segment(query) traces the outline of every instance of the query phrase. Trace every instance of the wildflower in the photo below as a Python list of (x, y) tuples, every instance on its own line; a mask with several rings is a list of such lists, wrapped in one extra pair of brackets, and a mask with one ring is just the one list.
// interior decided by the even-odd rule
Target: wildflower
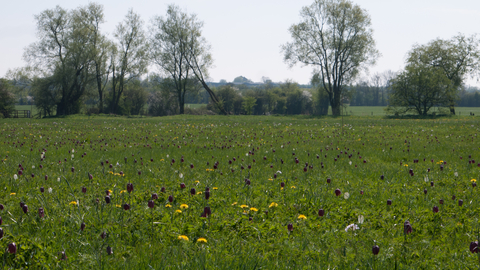
[(350, 193), (346, 192), (344, 194), (344, 199), (348, 199), (350, 195), (348, 194)]
[(270, 181), (273, 181), (273, 179), (271, 178), (267, 179)]
[(300, 215), (299, 214), (298, 219), (306, 220), (308, 218), (304, 215)]
[(293, 224), (289, 223), (287, 226), (288, 231), (291, 231), (289, 232), (293, 231)]
[(404, 164), (405, 167), (408, 167), (408, 164)]
[(11, 197), (12, 196), (16, 195), (16, 193), (10, 193)]
[(469, 181), (473, 182), (476, 182), (476, 179), (472, 179)]
[(181, 204), (180, 207), (182, 209), (188, 209), (189, 206), (186, 204)]
[(15, 179), (13, 180), (18, 180), (18, 178), (17, 174), (14, 174), (13, 178)]
[(154, 205), (154, 201), (153, 200), (149, 200), (147, 205), (149, 206), (147, 207), (153, 209), (155, 204)]
[(319, 209), (318, 214), (320, 217), (324, 216), (324, 209)]
[(8, 245), (8, 249), (9, 253), (14, 254), (17, 252), (17, 247), (15, 243), (13, 243), (15, 242), (11, 243)]
[(335, 195), (338, 196), (342, 193), (341, 192), (340, 189), (336, 189), (335, 191)]
[(363, 215), (359, 215), (358, 218), (358, 222), (359, 224), (363, 224), (364, 220), (364, 216)]
[(177, 213), (182, 213), (182, 211), (178, 209), (174, 212)]
[(253, 207), (249, 209), (252, 211), (257, 212), (258, 210), (259, 209)]
[(277, 207), (279, 205), (277, 203), (273, 202), (269, 205), (269, 208)]
[(374, 245), (372, 248), (372, 251), (374, 255), (378, 255), (380, 249), (378, 245)]
[(198, 180), (196, 180), (195, 183), (198, 184), (201, 182)]
[(470, 251), (473, 253), (479, 253), (480, 251), (480, 249), (478, 245), (478, 241), (474, 241), (470, 243)]
[(240, 208), (245, 209), (243, 208), (248, 208), (248, 205), (241, 205)]
[(72, 201), (68, 204), (71, 205), (77, 205), (77, 202), (76, 201)]
[(234, 202), (233, 204), (232, 202), (232, 206), (236, 205), (237, 203), (238, 202)]
[(355, 224), (352, 224), (348, 225), (345, 229), (345, 230), (347, 233), (349, 229), (353, 230), (354, 231), (359, 229), (359, 227)]
[(295, 186), (291, 186), (292, 190), (293, 189), (297, 188)]
[(121, 189), (120, 194), (127, 192), (127, 190), (122, 190)]
[(218, 190), (218, 187), (213, 187), (213, 190)]
[(187, 236), (183, 235), (179, 235), (178, 237), (178, 241), (179, 240), (189, 241), (189, 238)]
[(165, 206), (166, 208), (170, 208), (173, 207), (169, 204), (166, 204)]
[(200, 191), (196, 193), (198, 194), (196, 195), (201, 195), (203, 193)]
[(198, 238), (197, 241), (197, 242), (206, 243), (207, 243), (207, 240), (205, 238), (201, 237), (202, 238)]
[(48, 190), (49, 193), (52, 193), (53, 188), (52, 190), (51, 186)]
[(404, 233), (407, 234), (411, 233), (413, 229), (412, 228), (411, 223), (410, 225), (409, 221), (405, 221), (404, 226)]

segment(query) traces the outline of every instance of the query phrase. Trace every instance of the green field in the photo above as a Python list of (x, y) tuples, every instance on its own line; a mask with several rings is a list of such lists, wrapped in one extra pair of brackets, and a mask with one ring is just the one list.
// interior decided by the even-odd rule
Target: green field
[[(480, 198), (476, 180), (480, 178), (479, 115), (474, 117), (458, 116), (423, 120), (388, 119), (378, 116), (357, 116), (340, 117), (220, 116), (188, 116), (132, 118), (100, 116), (72, 116), (55, 119), (2, 119), (0, 157), (2, 237), (0, 243), (5, 268), (68, 269), (479, 269), (479, 253), (472, 253), (468, 247), (480, 237)], [(373, 246), (379, 246), (378, 256), (372, 253)], [(6, 249), (15, 242), (17, 249)]]

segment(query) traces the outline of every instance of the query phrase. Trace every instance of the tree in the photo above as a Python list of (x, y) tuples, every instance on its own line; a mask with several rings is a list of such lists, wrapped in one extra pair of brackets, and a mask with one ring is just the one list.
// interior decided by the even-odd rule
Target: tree
[(4, 118), (9, 117), (11, 113), (15, 110), (15, 97), (13, 93), (11, 93), (8, 81), (5, 79), (0, 79), (0, 113)]
[(257, 99), (255, 97), (251, 96), (245, 96), (242, 103), (243, 110), (244, 109), (247, 115), (251, 115), (253, 110), (253, 108), (256, 104)]
[(182, 12), (178, 6), (170, 5), (168, 8), (166, 17), (157, 16), (152, 21), (150, 42), (151, 46), (150, 55), (154, 63), (173, 80), (180, 109), (180, 114), (184, 114), (185, 96), (188, 91), (188, 84), (190, 79), (195, 78), (199, 81), (209, 94), (215, 104), (218, 104), (219, 100), (208, 86), (205, 79), (208, 75), (208, 69), (212, 66), (213, 62), (209, 50), (210, 48), (206, 41), (201, 35), (202, 22), (198, 20), (195, 14), (189, 14)]
[(105, 89), (109, 80), (110, 70), (110, 66), (107, 64), (113, 51), (112, 44), (100, 31), (100, 26), (104, 21), (103, 6), (95, 3), (89, 3), (86, 7), (82, 7), (76, 10), (75, 12), (79, 18), (84, 18), (76, 23), (84, 24), (84, 27), (90, 31), (91, 39), (91, 48), (95, 82), (99, 99), (99, 113), (103, 113), (104, 106), (103, 101)]
[(134, 13), (132, 9), (130, 9), (124, 21), (117, 25), (114, 35), (118, 42), (116, 47), (111, 55), (112, 83), (110, 109), (112, 113), (119, 113), (119, 103), (128, 82), (135, 79), (139, 79), (141, 75), (147, 73), (148, 57), (148, 46), (143, 27), (143, 22), (138, 14)]
[(415, 65), (419, 66), (432, 67), (439, 70), (444, 73), (446, 77), (450, 80), (453, 86), (453, 91), (448, 93), (449, 105), (451, 114), (455, 114), (455, 101), (466, 76), (471, 75), (478, 74), (480, 65), (480, 52), (479, 47), (480, 43), (476, 36), (466, 37), (460, 34), (449, 40), (436, 39), (425, 45), (416, 45), (409, 54), (407, 61), (407, 65)]
[(447, 106), (450, 101), (450, 95), (453, 85), (446, 75), (440, 70), (431, 66), (408, 65), (406, 69), (395, 78), (392, 83), (389, 101), (390, 104), (387, 110), (396, 114), (402, 114), (412, 110), (421, 115), (427, 115), (430, 109), (435, 106)]
[(78, 113), (80, 109), (80, 102), (92, 78), (90, 71), (92, 64), (92, 52), (91, 47), (92, 41), (91, 29), (81, 22), (85, 19), (80, 12), (68, 12), (58, 6), (54, 9), (44, 11), (35, 17), (37, 24), (37, 34), (41, 40), (30, 45), (26, 50), (24, 54), (25, 60), (42, 73), (43, 77), (50, 77), (49, 82), (51, 88), (55, 88), (55, 98), (57, 113), (59, 115), (65, 115)]
[(343, 86), (355, 78), (359, 71), (368, 65), (374, 63), (378, 55), (372, 33), (370, 17), (365, 10), (347, 0), (316, 0), (313, 4), (303, 8), (301, 12), (302, 22), (293, 25), (289, 28), (293, 41), (282, 46), (285, 61), (291, 66), (300, 63), (309, 66), (313, 66), (320, 79), (324, 89), (328, 95), (333, 114), (340, 115), (340, 109), (343, 92)]

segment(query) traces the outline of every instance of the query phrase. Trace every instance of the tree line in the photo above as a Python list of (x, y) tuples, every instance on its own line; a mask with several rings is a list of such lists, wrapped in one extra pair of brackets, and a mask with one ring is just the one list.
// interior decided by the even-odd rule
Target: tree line
[[(120, 114), (137, 114), (143, 111), (148, 102), (148, 112), (154, 115), (185, 114), (185, 105), (195, 99), (207, 103), (209, 111), (225, 114), (305, 113), (310, 114), (326, 114), (330, 106), (333, 115), (340, 115), (342, 104), (361, 106), (388, 106), (387, 112), (394, 114), (415, 113), (425, 116), (432, 107), (445, 107), (454, 115), (456, 105), (465, 104), (477, 106), (478, 91), (467, 91), (464, 85), (466, 78), (478, 75), (480, 54), (478, 49), (479, 41), (476, 36), (466, 37), (460, 34), (448, 40), (436, 39), (425, 45), (415, 45), (408, 54), (404, 70), (397, 72), (388, 71), (365, 79), (359, 78), (360, 74), (374, 64), (380, 55), (375, 46), (370, 17), (366, 10), (348, 0), (315, 0), (311, 5), (303, 7), (300, 13), (301, 21), (288, 28), (292, 40), (281, 46), (285, 63), (291, 66), (299, 64), (314, 67), (309, 90), (301, 89), (297, 83), (287, 82), (275, 85), (267, 83), (260, 86), (238, 87), (253, 83), (242, 76), (235, 78), (234, 83), (215, 87), (208, 80), (213, 61), (210, 45), (202, 35), (203, 23), (195, 14), (190, 14), (173, 5), (168, 6), (165, 16), (153, 16), (147, 25), (136, 12), (129, 10), (125, 17), (116, 27), (110, 38), (102, 29), (104, 18), (103, 6), (93, 3), (68, 11), (60, 7), (46, 10), (35, 16), (38, 40), (25, 49), (24, 58), (29, 66), (9, 71), (7, 77), (18, 93), (30, 92), (28, 96), (22, 96), (24, 102), (33, 102), (27, 97), (32, 95), (36, 107), (45, 115), (65, 115), (79, 113), (86, 103), (92, 112)], [(149, 68), (155, 69), (158, 73), (148, 73)]]

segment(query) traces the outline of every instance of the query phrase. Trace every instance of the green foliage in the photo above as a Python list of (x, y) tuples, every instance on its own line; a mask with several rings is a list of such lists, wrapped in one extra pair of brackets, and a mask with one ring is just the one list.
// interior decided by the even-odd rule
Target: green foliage
[(247, 96), (243, 98), (242, 107), (246, 113), (247, 115), (251, 115), (253, 110), (254, 105), (255, 106), (257, 100), (255, 97), (249, 96)]
[(405, 71), (399, 74), (393, 82), (389, 100), (389, 111), (392, 111), (397, 114), (403, 114), (411, 110), (415, 111), (418, 115), (427, 115), (430, 109), (435, 106), (440, 107), (445, 106), (449, 106), (451, 93), (454, 90), (450, 80), (446, 77), (444, 73), (434, 68), (422, 66), (407, 66)]
[(0, 78), (0, 114), (4, 117), (9, 117), (9, 116), (15, 109), (15, 97), (13, 93), (11, 93), (9, 84), (7, 80), (2, 78)]
[[(40, 268), (141, 269), (145, 268), (224, 269), (240, 268), (291, 269), (346, 268), (361, 269), (428, 268), (466, 269), (478, 268), (478, 256), (469, 252), (469, 242), (478, 240), (480, 196), (471, 179), (479, 179), (480, 173), (476, 160), (478, 119), (469, 117), (455, 117), (432, 120), (394, 120), (365, 117), (347, 117), (342, 127), (337, 118), (308, 119), (300, 117), (183, 116), (131, 119), (116, 117), (69, 117), (58, 120), (5, 119), (1, 132), (5, 139), (0, 149), (5, 154), (0, 162), (0, 178), (5, 188), (0, 197), (2, 205), (4, 262), (7, 268)], [(18, 247), (16, 255), (5, 252), (7, 245), (14, 241)], [(414, 232), (404, 236), (403, 224), (408, 219)], [(153, 209), (147, 208), (154, 192), (158, 195)], [(212, 215), (201, 218), (205, 205), (210, 207)], [(19, 206), (20, 201), (27, 204), (29, 211), (25, 214)], [(381, 252), (374, 257), (371, 247), (376, 244)], [(344, 231), (349, 224), (356, 224), (360, 229)], [(133, 183), (133, 192), (127, 192), (127, 183)], [(110, 193), (110, 204), (105, 202), (106, 190)], [(38, 208), (44, 208), (45, 216), (39, 217)], [(204, 199), (207, 186), (210, 190), (209, 200)], [(324, 209), (326, 215), (318, 217), (318, 209)], [(111, 247), (114, 254), (108, 255), (106, 247)], [(336, 188), (343, 192), (339, 197), (334, 192)], [(188, 241), (178, 239), (182, 235), (188, 237)], [(439, 205), (438, 214), (431, 210)], [(131, 209), (122, 210), (125, 203)], [(293, 231), (286, 229), (292, 223)], [(83, 221), (87, 226), (80, 230)], [(207, 242), (197, 242), (203, 237)]]
[(374, 62), (378, 55), (372, 33), (370, 17), (366, 11), (348, 0), (315, 0), (313, 4), (302, 9), (300, 13), (302, 21), (298, 24), (294, 24), (289, 28), (293, 41), (282, 46), (285, 61), (291, 66), (299, 63), (313, 66), (323, 87), (327, 92), (334, 115), (340, 115), (340, 108), (344, 93), (344, 85), (352, 81), (358, 74), (361, 69)]
[[(275, 269), (346, 269), (419, 269), (477, 269), (479, 256), (468, 251), (470, 242), (478, 240), (480, 197), (472, 179), (479, 179), (480, 172), (476, 162), (478, 120), (469, 116), (422, 120), (395, 120), (371, 117), (347, 117), (342, 127), (338, 118), (315, 119), (300, 117), (183, 116), (134, 119), (116, 117), (70, 117), (59, 119), (6, 119), (0, 132), (6, 141), (1, 146), (0, 177), (5, 188), (0, 197), (4, 209), (0, 212), (3, 219), (2, 255), (6, 268), (142, 269), (146, 268), (223, 269), (252, 268)], [(404, 236), (403, 223), (407, 220), (412, 224), (413, 232)], [(7, 245), (13, 242), (17, 245), (17, 254), (6, 253)], [(153, 209), (147, 208), (154, 192), (158, 195)], [(201, 218), (205, 205), (210, 207), (212, 215)], [(372, 255), (372, 245), (381, 247), (378, 255)], [(344, 231), (349, 224), (356, 224), (360, 229)], [(27, 214), (19, 207), (20, 201), (28, 205)], [(104, 197), (109, 189), (111, 202), (107, 204)], [(127, 192), (127, 183), (133, 183), (133, 192)], [(38, 208), (44, 208), (45, 216), (39, 217)], [(209, 200), (204, 199), (207, 186), (210, 190)], [(324, 209), (324, 216), (318, 216), (318, 209)], [(431, 211), (435, 205), (439, 207), (439, 213)], [(342, 190), (339, 197), (334, 192), (336, 188)], [(129, 204), (130, 210), (123, 210), (123, 204)], [(114, 252), (108, 256), (107, 247), (111, 247)], [(183, 234), (189, 241), (179, 239)], [(208, 242), (197, 242), (202, 237)], [(195, 196), (189, 191), (195, 187)], [(83, 221), (87, 226), (80, 230)]]

